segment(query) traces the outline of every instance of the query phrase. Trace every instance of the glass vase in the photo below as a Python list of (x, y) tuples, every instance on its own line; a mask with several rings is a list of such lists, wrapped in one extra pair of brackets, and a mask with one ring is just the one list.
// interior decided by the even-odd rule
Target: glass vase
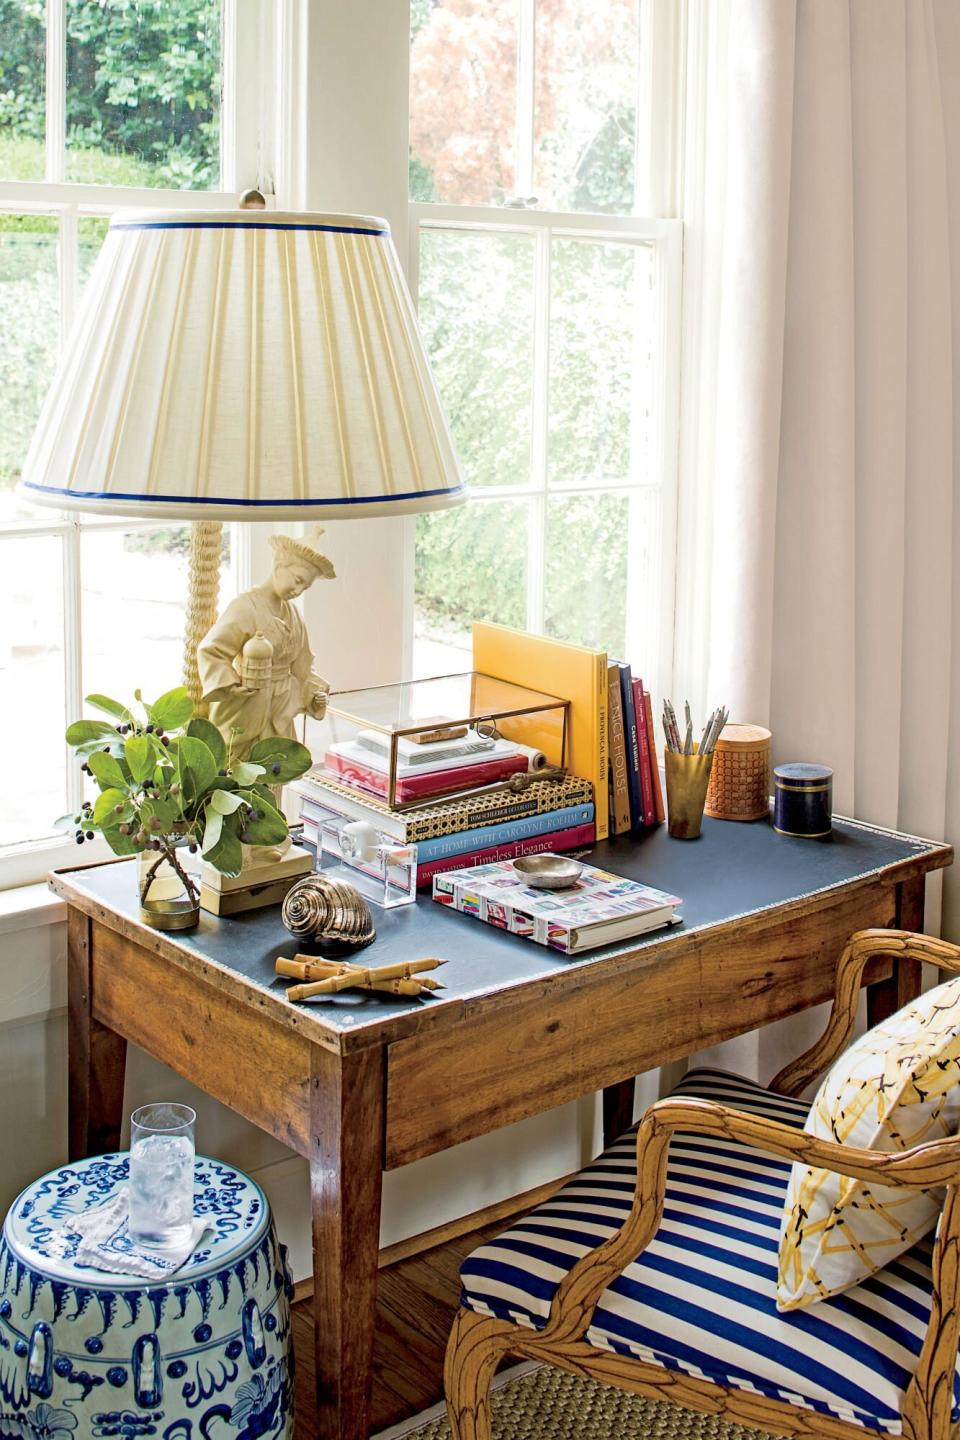
[(162, 849), (146, 849), (138, 856), (138, 887), (141, 918), (154, 928), (169, 931), (187, 930), (199, 924), (200, 908), (199, 877), (189, 872), (184, 864), (183, 839), (179, 837), (162, 837), (159, 842)]

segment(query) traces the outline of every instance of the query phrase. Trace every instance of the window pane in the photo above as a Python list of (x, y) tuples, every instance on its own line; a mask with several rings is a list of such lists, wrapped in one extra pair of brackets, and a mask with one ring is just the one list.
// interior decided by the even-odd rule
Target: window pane
[(45, 38), (46, 0), (0, 0), (0, 180), (26, 180), (43, 179), (45, 172)]
[(533, 243), (529, 235), (494, 235), (426, 229), (420, 237), (419, 318), (466, 478), (470, 485), (515, 484), (529, 482), (533, 343)]
[(544, 631), (558, 638), (606, 650), (611, 657), (628, 659), (642, 677), (653, 683), (658, 672), (661, 601), (661, 497), (659, 488), (650, 486), (624, 494), (593, 493), (549, 497), (546, 507)]
[(122, 4), (67, 0), (66, 174), (69, 181), (182, 189), (212, 189), (219, 185), (221, 58), (221, 0), (177, 0), (176, 5), (155, 0), (127, 0)]
[(639, 0), (536, 0), (535, 125), (533, 192), (545, 208), (631, 214), (634, 200), (639, 44)]
[(654, 267), (651, 249), (644, 245), (560, 239), (552, 243), (549, 414), (549, 477), (552, 482), (647, 480), (652, 399), (655, 295), (651, 288)]
[(66, 809), (66, 772), (62, 571), (60, 538), (51, 537), (0, 540), (0, 691), (5, 699), (0, 707), (0, 748), (10, 759), (4, 778), (3, 802), (0, 806), (0, 846), (43, 838), (54, 833), (53, 823)]
[(410, 139), (410, 193), (413, 200), (471, 204), (503, 203), (515, 193), (515, 146), (519, 0), (411, 0)]
[(58, 223), (48, 216), (0, 214), (0, 520), (16, 514), (16, 503), (12, 495), (54, 367), (59, 337), (58, 291)]
[(452, 511), (417, 517), (416, 577), (415, 675), (441, 674), (469, 667), (471, 622), (485, 620), (523, 627), (526, 615), (528, 514), (526, 501), (473, 503)]
[[(85, 527), (81, 542), (84, 693), (99, 692), (120, 700), (130, 699), (138, 687), (149, 700), (182, 683), (182, 655), (188, 580), (189, 525), (128, 532)], [(225, 526), (221, 562), (221, 608), (233, 594), (228, 563), (230, 529)]]
[(626, 585), (629, 538), (629, 497), (595, 493), (548, 499), (545, 544), (545, 588), (544, 627), (547, 634), (576, 643), (606, 650), (609, 655), (620, 658), (626, 655)]

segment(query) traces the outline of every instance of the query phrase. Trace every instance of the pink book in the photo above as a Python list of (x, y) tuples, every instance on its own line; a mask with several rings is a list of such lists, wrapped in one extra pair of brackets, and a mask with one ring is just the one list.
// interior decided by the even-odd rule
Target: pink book
[(417, 866), (417, 888), (424, 888), (430, 885), (435, 875), (491, 861), (510, 860), (527, 854), (549, 853), (590, 847), (595, 843), (595, 824), (585, 824), (544, 835), (529, 837), (516, 841), (422, 864)]
[[(436, 771), (422, 775), (397, 777), (396, 800), (402, 802), (443, 794), (508, 779), (515, 773), (525, 773), (528, 769), (528, 757), (522, 754)], [(386, 799), (389, 793), (389, 775), (350, 758), (328, 751), (324, 760), (325, 769), (342, 782)]]
[(637, 719), (637, 726), (640, 756), (640, 777), (643, 805), (643, 813), (642, 822), (644, 826), (652, 826), (655, 822), (655, 812), (651, 772), (651, 737), (648, 732), (647, 719), (647, 712), (642, 681), (635, 677), (632, 682)]

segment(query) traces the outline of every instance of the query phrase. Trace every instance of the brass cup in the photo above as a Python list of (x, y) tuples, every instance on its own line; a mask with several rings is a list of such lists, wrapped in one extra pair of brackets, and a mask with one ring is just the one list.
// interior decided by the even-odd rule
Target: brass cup
[(703, 756), (695, 753), (687, 755), (664, 749), (669, 836), (679, 839), (691, 839), (699, 837), (714, 753)]

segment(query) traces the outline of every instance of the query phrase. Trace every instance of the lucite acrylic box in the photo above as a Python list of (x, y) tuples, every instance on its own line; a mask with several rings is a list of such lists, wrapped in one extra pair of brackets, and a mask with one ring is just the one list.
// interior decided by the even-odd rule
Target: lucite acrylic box
[(465, 673), (331, 693), (324, 721), (307, 721), (305, 741), (330, 778), (380, 799), (393, 810), (403, 811), (497, 783), (508, 783), (513, 776), (565, 766), (568, 752), (569, 701), (476, 672)]
[(367, 899), (383, 909), (416, 903), (417, 845), (404, 844), (361, 821), (328, 820), (319, 827), (316, 870), (343, 880), (352, 885)]

